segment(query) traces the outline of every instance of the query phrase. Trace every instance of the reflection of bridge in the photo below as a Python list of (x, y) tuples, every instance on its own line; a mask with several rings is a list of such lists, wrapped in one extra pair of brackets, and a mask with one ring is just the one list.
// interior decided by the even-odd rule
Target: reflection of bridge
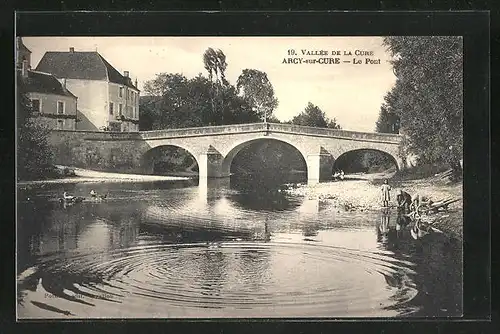
[(245, 147), (255, 142), (265, 140), (276, 140), (289, 144), (298, 150), (306, 162), (309, 182), (314, 183), (330, 178), (334, 161), (343, 154), (355, 150), (367, 149), (380, 151), (389, 154), (394, 160), (398, 168), (402, 168), (402, 162), (398, 154), (398, 148), (402, 136), (394, 134), (368, 133), (284, 124), (267, 123), (245, 124), (151, 131), (135, 133), (116, 133), (56, 130), (52, 134), (52, 144), (56, 152), (58, 163), (80, 165), (84, 167), (121, 170), (152, 173), (152, 164), (146, 157), (151, 149), (164, 146), (176, 146), (184, 149), (193, 155), (198, 162), (200, 178), (225, 177), (229, 176), (232, 159)]

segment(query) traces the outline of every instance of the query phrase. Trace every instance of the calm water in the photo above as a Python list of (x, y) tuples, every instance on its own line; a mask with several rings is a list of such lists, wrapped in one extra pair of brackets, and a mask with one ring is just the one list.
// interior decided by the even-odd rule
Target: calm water
[[(247, 182), (232, 180), (231, 184), (220, 181), (198, 186), (196, 182), (181, 182), (136, 184), (60, 185), (39, 187), (18, 192), (18, 318), (146, 317), (371, 317), (416, 316), (460, 316), (462, 308), (461, 245), (438, 234), (415, 241), (403, 221), (397, 219), (396, 214), (338, 212), (326, 203), (288, 196), (266, 183), (251, 187)], [(108, 194), (108, 198), (100, 202), (85, 202), (65, 207), (56, 200), (64, 190), (86, 197), (91, 189)]]

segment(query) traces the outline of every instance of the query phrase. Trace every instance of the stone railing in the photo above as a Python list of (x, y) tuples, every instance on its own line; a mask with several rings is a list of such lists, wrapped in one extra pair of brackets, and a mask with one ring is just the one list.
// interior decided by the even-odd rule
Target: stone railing
[(195, 136), (212, 135), (232, 133), (243, 133), (265, 131), (266, 129), (266, 123), (251, 123), (249, 124), (242, 124), (226, 125), (216, 126), (198, 127), (175, 129), (171, 129), (147, 131), (141, 131), (140, 134), (143, 139), (148, 139), (167, 138), (174, 137)]
[(153, 139), (168, 138), (202, 136), (235, 133), (264, 132), (262, 131), (274, 132), (289, 133), (313, 136), (321, 136), (343, 138), (366, 140), (390, 142), (399, 143), (401, 136), (397, 134), (389, 134), (362, 132), (334, 129), (303, 126), (287, 124), (273, 123), (252, 123), (250, 124), (242, 124), (215, 126), (174, 129), (157, 130), (149, 131), (141, 131), (140, 136), (144, 139)]
[(318, 135), (322, 136), (344, 138), (365, 140), (393, 142), (399, 143), (401, 139), (401, 135), (397, 134), (391, 134), (377, 133), (353, 131), (338, 129), (323, 128), (295, 125), (289, 124), (269, 123), (270, 127), (269, 130), (273, 132), (279, 132), (300, 134), (307, 135)]

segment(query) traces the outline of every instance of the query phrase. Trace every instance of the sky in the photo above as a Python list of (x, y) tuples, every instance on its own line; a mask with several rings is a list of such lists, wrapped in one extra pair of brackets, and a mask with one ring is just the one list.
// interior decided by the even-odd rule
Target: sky
[[(321, 108), (329, 118), (335, 118), (342, 128), (348, 130), (373, 132), (384, 96), (392, 87), (396, 80), (389, 62), (390, 56), (382, 45), (382, 37), (23, 37), (24, 44), (32, 51), (31, 65), (34, 69), (46, 51), (68, 51), (71, 46), (77, 51), (97, 51), (120, 72), (129, 71), (132, 80), (138, 79), (139, 89), (143, 89), (144, 82), (155, 78), (157, 73), (180, 73), (189, 78), (201, 74), (209, 76), (203, 65), (203, 53), (208, 48), (221, 49), (226, 56), (227, 63), (226, 78), (234, 86), (243, 69), (255, 69), (265, 72), (273, 86), (279, 104), (274, 113), (277, 118), (283, 121), (289, 120), (303, 111), (309, 101)], [(340, 64), (318, 64), (320, 58), (339, 58)], [(303, 64), (289, 63), (288, 58), (302, 58)], [(327, 52), (327, 55), (302, 54), (315, 51)], [(371, 55), (355, 55), (356, 50), (373, 53)], [(305, 63), (305, 59), (316, 60), (315, 64)], [(353, 58), (360, 60), (361, 64), (353, 64)], [(366, 64), (366, 58), (372, 59), (372, 64)], [(341, 55), (331, 54), (338, 51)], [(296, 54), (290, 56), (290, 50)]]

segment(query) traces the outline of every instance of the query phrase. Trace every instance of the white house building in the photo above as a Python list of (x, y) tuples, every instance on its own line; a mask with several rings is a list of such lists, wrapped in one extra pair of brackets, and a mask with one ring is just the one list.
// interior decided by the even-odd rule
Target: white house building
[(128, 71), (124, 71), (123, 76), (97, 52), (80, 52), (70, 48), (68, 52), (46, 52), (36, 67), (37, 71), (51, 74), (55, 77), (70, 91), (78, 97), (78, 130), (103, 130), (127, 132), (134, 132), (139, 130), (139, 90), (137, 86), (137, 81), (133, 84)]

